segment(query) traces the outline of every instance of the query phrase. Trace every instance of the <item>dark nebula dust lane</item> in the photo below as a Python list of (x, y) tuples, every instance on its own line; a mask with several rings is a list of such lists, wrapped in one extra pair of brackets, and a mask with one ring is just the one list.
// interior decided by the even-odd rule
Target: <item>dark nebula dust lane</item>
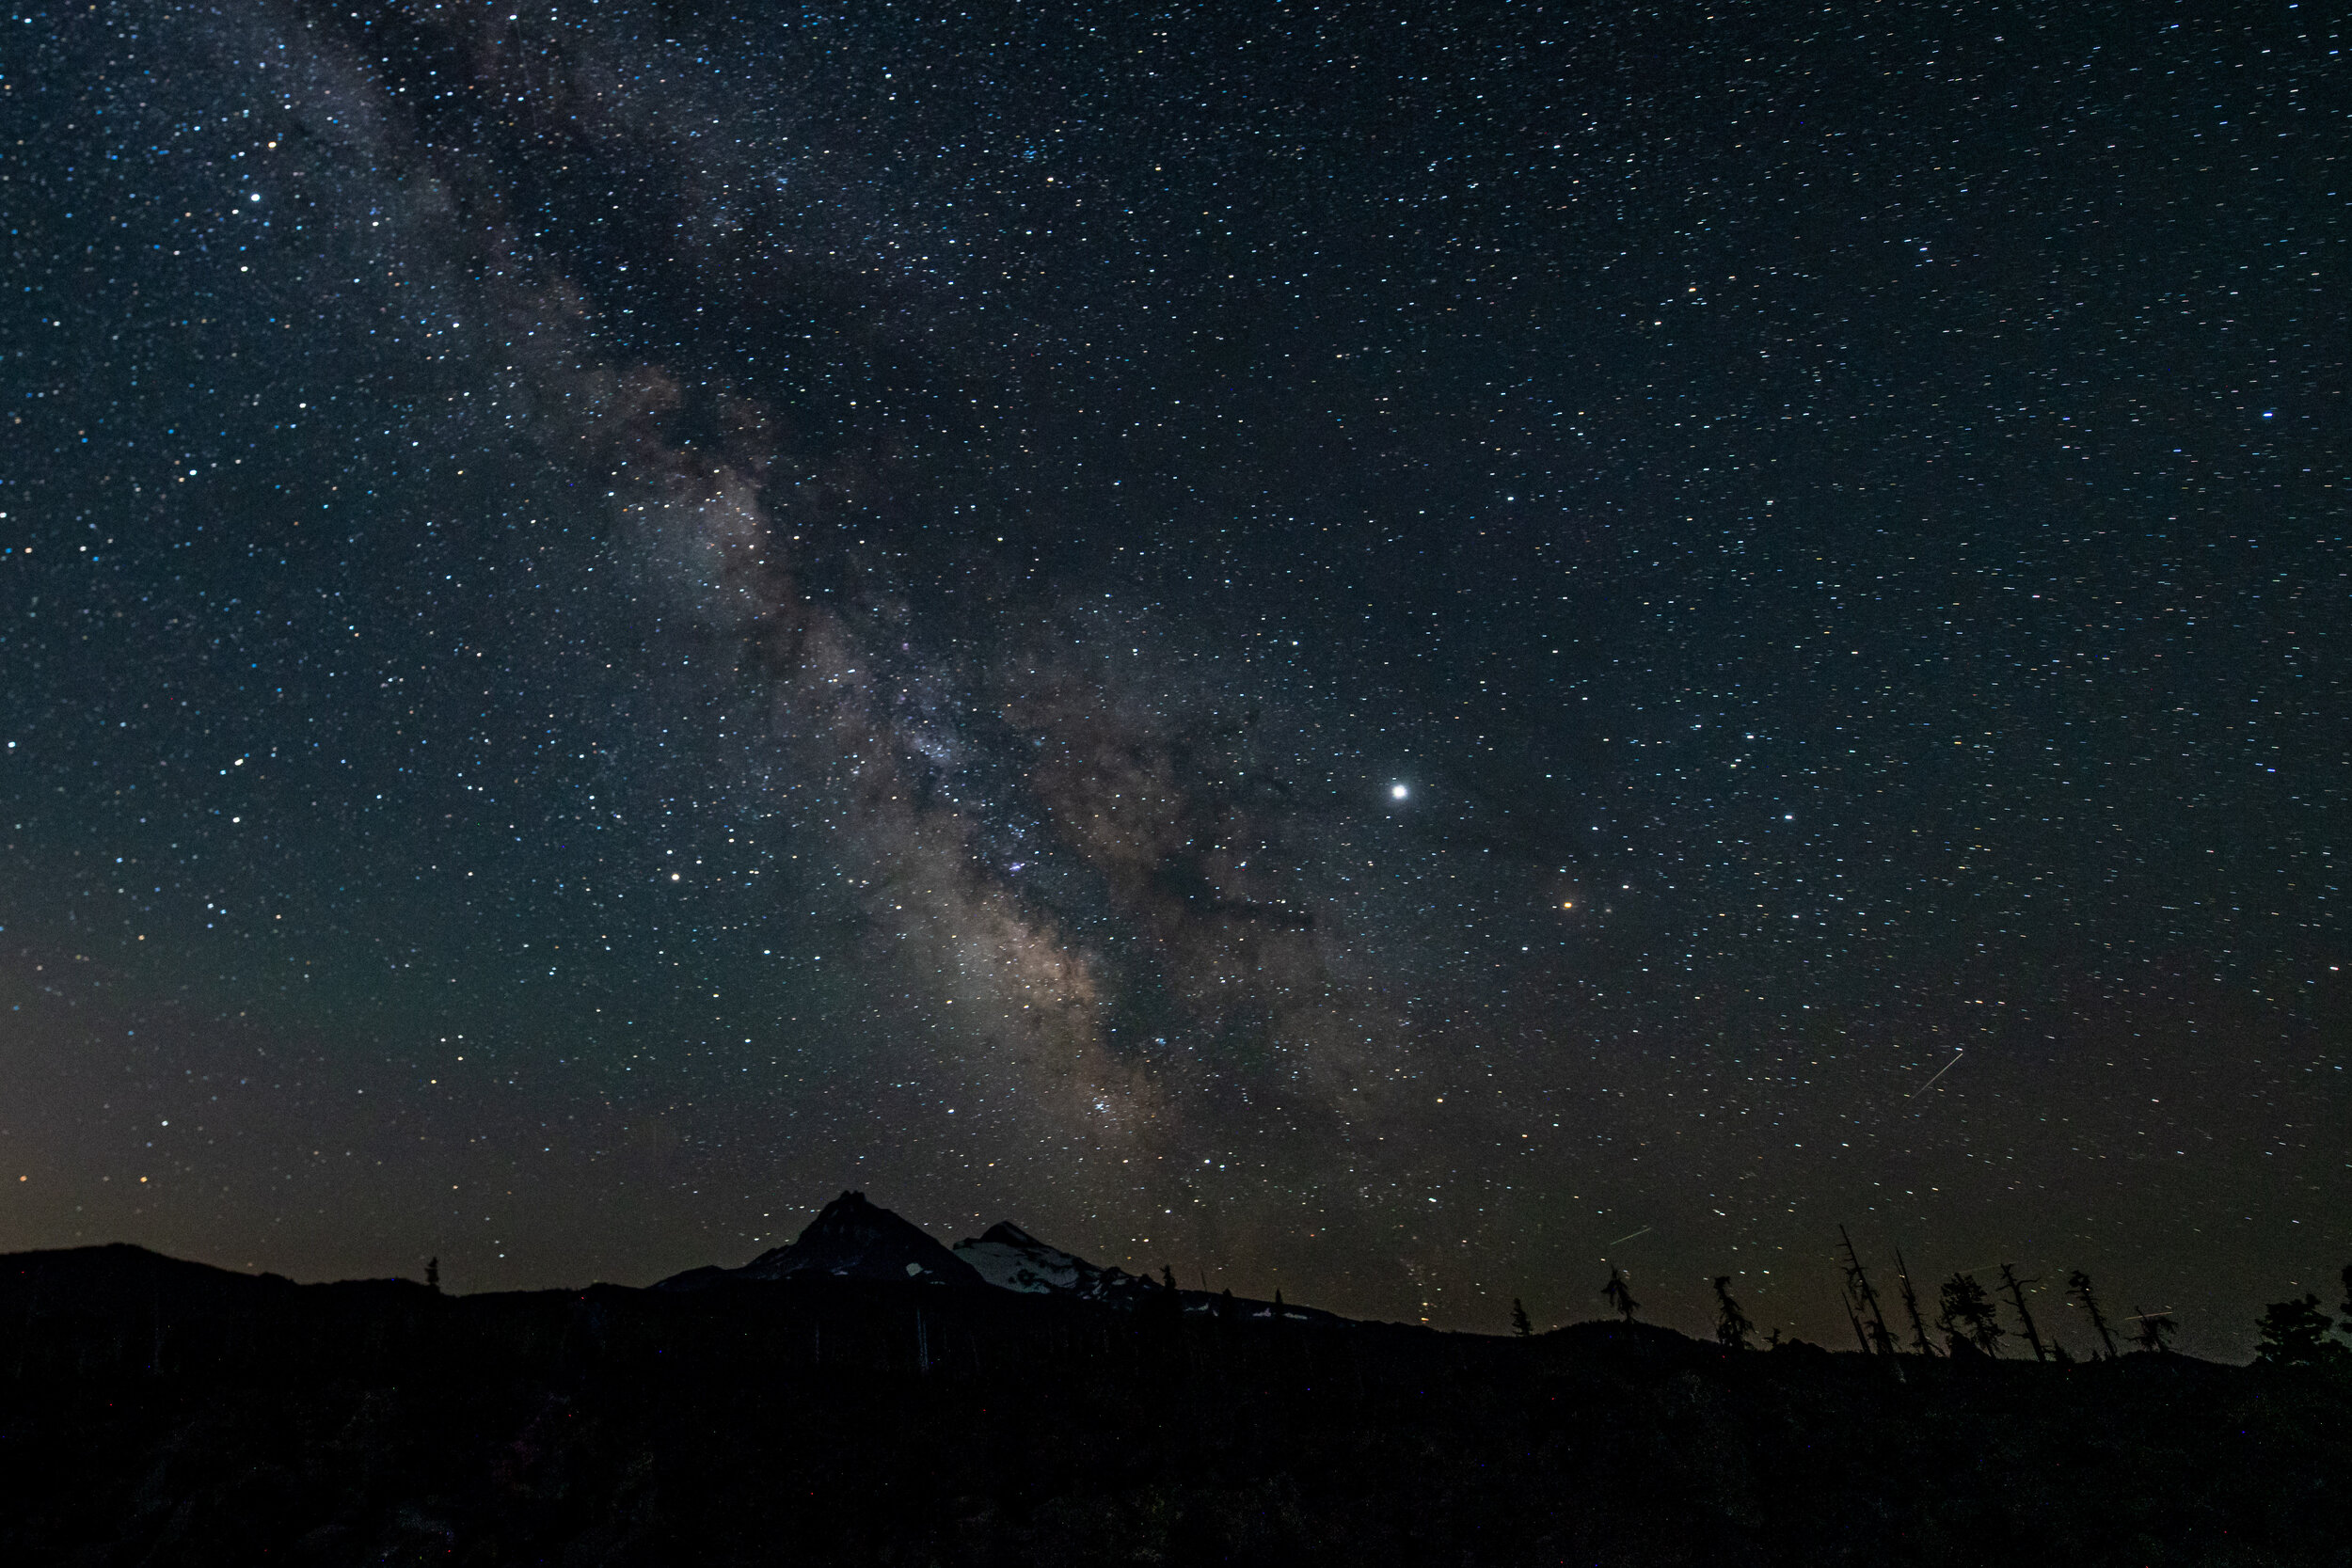
[(442, 1266), (461, 1290), (659, 1275), (751, 1257), (850, 1186), (954, 1239), (1004, 1217), (1099, 1261), (1466, 1329), (1588, 1316), (1613, 1263), (1661, 1319), (1702, 1321), (1725, 1272), (1760, 1323), (1834, 1333), (1836, 1226), (1932, 1275), (2002, 1259), (2050, 1281), (2079, 1266), (2219, 1352), (2249, 1337), (2253, 1304), (2326, 1281), (2352, 1246), (2344, 979), (2346, 215), (2328, 150), (2345, 130), (2342, 29), (2307, 7), (2200, 19), (2113, 8), (1184, 8), (1124, 15), (891, 5), (739, 15), (691, 4), (302, 4), (18, 8), (0, 40), (8, 223), (0, 510), (0, 1249), (114, 1239), (306, 1277)]

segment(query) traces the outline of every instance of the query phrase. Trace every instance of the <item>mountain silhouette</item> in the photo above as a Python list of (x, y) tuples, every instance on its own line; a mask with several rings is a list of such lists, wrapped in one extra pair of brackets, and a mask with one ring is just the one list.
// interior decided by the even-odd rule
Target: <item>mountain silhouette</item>
[(709, 1265), (660, 1281), (658, 1289), (689, 1290), (707, 1287), (728, 1279), (780, 1280), (809, 1276), (973, 1287), (988, 1283), (971, 1265), (902, 1216), (868, 1201), (863, 1193), (848, 1190), (827, 1205), (792, 1243), (769, 1250), (736, 1271)]
[[(731, 1282), (817, 1278), (993, 1288), (1011, 1293), (1079, 1301), (1126, 1312), (1158, 1301), (1165, 1286), (1115, 1266), (1103, 1266), (1043, 1242), (1011, 1220), (1002, 1221), (949, 1249), (904, 1218), (852, 1190), (832, 1201), (792, 1243), (763, 1253), (739, 1269), (709, 1264), (666, 1277), (652, 1288), (663, 1291), (698, 1291)], [(1184, 1315), (1213, 1315), (1231, 1322), (1291, 1321), (1336, 1325), (1350, 1321), (1320, 1309), (1203, 1291), (1183, 1290), (1172, 1300)]]
[(1597, 1321), (1531, 1335), (1446, 1333), (1138, 1282), (1054, 1248), (1016, 1226), (994, 1227), (965, 1247), (1011, 1285), (942, 1290), (923, 1281), (991, 1277), (858, 1194), (844, 1194), (789, 1246), (661, 1291), (609, 1286), (458, 1295), (398, 1278), (296, 1285), (111, 1245), (0, 1258), (0, 1562), (36, 1564), (543, 1562), (596, 1568), (675, 1562), (1110, 1563), (1708, 1563), (1772, 1568), (1946, 1561), (2344, 1563), (2342, 1499), (2352, 1467), (2336, 1433), (2352, 1375), (2329, 1365), (2228, 1367), (2160, 1352), (2070, 1364), (1836, 1353), (1793, 1341), (1739, 1351), (1649, 1323)]
[(1104, 1268), (1042, 1242), (1009, 1220), (990, 1227), (979, 1238), (958, 1242), (953, 1254), (970, 1265), (989, 1285), (1024, 1293), (1060, 1294), (1118, 1306), (1133, 1306), (1154, 1284), (1116, 1267)]

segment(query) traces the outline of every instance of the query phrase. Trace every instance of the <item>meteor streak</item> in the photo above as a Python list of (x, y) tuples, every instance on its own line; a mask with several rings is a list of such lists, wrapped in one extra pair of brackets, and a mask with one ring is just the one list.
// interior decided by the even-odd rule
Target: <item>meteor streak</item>
[(1953, 1059), (1949, 1062), (1918, 1089), (1906, 1098), (1907, 1101), (1923, 1093), (1954, 1067), (1964, 1053), (1964, 1048), (1956, 1048), (1956, 1053)]

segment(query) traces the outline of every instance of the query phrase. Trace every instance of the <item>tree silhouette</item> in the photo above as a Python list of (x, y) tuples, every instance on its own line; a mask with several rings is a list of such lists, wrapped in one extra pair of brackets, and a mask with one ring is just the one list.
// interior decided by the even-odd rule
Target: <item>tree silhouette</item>
[(2341, 1328), (2348, 1335), (2352, 1335), (2352, 1264), (2346, 1264), (2343, 1270), (2341, 1276), (2346, 1297), (2338, 1308), (2344, 1318)]
[(1715, 1276), (1712, 1287), (1719, 1302), (1719, 1321), (1716, 1332), (1718, 1341), (1724, 1349), (1744, 1351), (1750, 1348), (1749, 1336), (1753, 1333), (1755, 1325), (1744, 1314), (1728, 1291), (1730, 1276)]
[(1624, 1322), (1630, 1323), (1639, 1307), (1616, 1266), (1612, 1265), (1611, 1277), (1600, 1292)]
[(1916, 1294), (1904, 1259), (1898, 1246), (1899, 1290), (1914, 1333), (1913, 1344), (1917, 1353), (1927, 1356), (1936, 1354), (1924, 1324)]
[(2117, 1353), (2113, 1334), (2096, 1298), (2090, 1279), (2083, 1270), (2075, 1269), (2069, 1275), (2069, 1290), (2084, 1307), (2105, 1348), (2106, 1359), (2115, 1359)]
[[(2038, 1362), (2047, 1361), (2047, 1354), (2035, 1323), (2025, 1303), (2020, 1283), (2013, 1275), (2013, 1265), (2004, 1262), (2000, 1271), (2004, 1287), (2010, 1293), (2016, 1312), (2022, 1323), (2025, 1335)], [(2023, 1283), (2038, 1283), (2031, 1280)]]
[(425, 1270), (425, 1283), (428, 1289), (437, 1292), (440, 1289), (440, 1280), (437, 1255), (428, 1259)]
[(1847, 1311), (1851, 1326), (1855, 1336), (1858, 1348), (1865, 1354), (1870, 1354), (1871, 1346), (1858, 1313), (1851, 1291), (1849, 1288), (1841, 1292), (1841, 1303)]
[(2332, 1325), (2328, 1315), (2319, 1310), (2317, 1294), (2308, 1294), (2300, 1299), (2269, 1304), (2258, 1323), (2260, 1341), (2255, 1354), (2258, 1362), (2278, 1365), (2304, 1365), (2352, 1359), (2352, 1352), (2328, 1338)]
[(1864, 1348), (1883, 1354), (1894, 1354), (1894, 1339), (1886, 1325), (1879, 1298), (1858, 1259), (1845, 1227), (1840, 1225), (1841, 1243), (1846, 1256), (1847, 1289), (1850, 1298), (1850, 1316), (1853, 1317), (1858, 1337), (1864, 1334), (1863, 1314), (1868, 1314), (1868, 1329)]
[(2177, 1321), (2162, 1311), (2153, 1313), (2141, 1311), (2135, 1315), (2140, 1326), (2135, 1336), (2135, 1340), (2144, 1352), (2164, 1353), (2169, 1351), (2168, 1338), (2177, 1328)]
[(1163, 1326), (1182, 1323), (1184, 1310), (1181, 1292), (1170, 1271), (1164, 1266), (1162, 1279), (1157, 1288), (1153, 1287), (1147, 1276), (1144, 1282), (1146, 1289), (1139, 1311), (1152, 1322)]
[(1968, 1274), (1956, 1274), (1941, 1287), (1939, 1326), (1947, 1336), (1947, 1344), (1957, 1353), (1963, 1347), (1987, 1355), (1998, 1355), (1998, 1341), (2006, 1336), (1997, 1320), (1997, 1309), (1979, 1283)]
[(1532, 1323), (1520, 1299), (1513, 1297), (1511, 1320), (1514, 1332), (1518, 1337), (1529, 1337), (1533, 1334)]

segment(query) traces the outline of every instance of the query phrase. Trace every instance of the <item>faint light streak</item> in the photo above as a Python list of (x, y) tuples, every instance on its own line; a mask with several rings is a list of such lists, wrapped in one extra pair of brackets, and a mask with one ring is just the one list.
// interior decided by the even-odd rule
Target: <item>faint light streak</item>
[(1907, 1101), (1915, 1099), (1931, 1087), (1956, 1065), (1964, 1053), (1964, 1048), (1955, 1048), (1956, 1053), (1953, 1059), (1943, 1068), (1917, 1090), (1906, 1097)]

